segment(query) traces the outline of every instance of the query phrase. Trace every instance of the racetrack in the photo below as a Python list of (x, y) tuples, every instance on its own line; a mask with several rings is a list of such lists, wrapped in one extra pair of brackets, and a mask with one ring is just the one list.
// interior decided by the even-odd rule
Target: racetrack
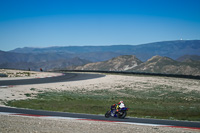
[[(51, 116), (56, 117), (69, 118), (67, 117), (74, 118), (83, 119), (99, 121), (119, 122), (121, 122), (131, 124), (145, 124), (161, 126), (179, 127), (196, 129), (200, 129), (200, 123), (198, 122), (175, 121), (167, 120), (146, 119), (134, 118), (128, 117), (130, 118), (125, 119), (121, 119), (111, 118), (108, 119), (101, 115), (97, 115), (79, 114), (69, 113), (57, 112), (43, 111), (33, 110), (21, 109), (5, 107), (0, 107), (0, 112), (15, 113), (13, 114), (20, 115), (40, 116), (46, 116), (50, 117)], [(93, 74), (73, 73), (66, 73), (62, 76), (54, 77), (35, 79), (13, 80), (0, 81), (0, 85), (2, 86), (9, 85), (18, 85), (37, 84), (45, 83), (60, 82), (65, 82), (81, 80), (96, 78), (105, 76), (104, 75), (98, 74)]]
[(185, 128), (196, 129), (200, 130), (200, 122), (179, 121), (166, 120), (152, 119), (145, 119), (128, 117), (124, 119), (112, 118), (105, 118), (104, 116), (100, 115), (81, 114), (75, 113), (57, 112), (48, 111), (34, 110), (28, 109), (24, 109), (5, 107), (0, 107), (0, 113), (10, 113), (13, 115), (33, 116), (36, 117), (44, 117), (61, 118), (61, 119), (68, 118), (74, 118), (79, 120), (83, 119), (84, 120), (103, 121), (108, 122), (113, 122), (117, 123), (121, 122), (125, 124), (145, 125), (154, 126), (159, 126), (172, 127)]
[(38, 84), (50, 83), (61, 82), (66, 82), (73, 81), (84, 80), (103, 77), (106, 75), (98, 74), (90, 74), (74, 73), (63, 73), (63, 75), (61, 76), (52, 77), (42, 78), (27, 79), (13, 80), (4, 80), (0, 81), (0, 86), (4, 86), (19, 85)]

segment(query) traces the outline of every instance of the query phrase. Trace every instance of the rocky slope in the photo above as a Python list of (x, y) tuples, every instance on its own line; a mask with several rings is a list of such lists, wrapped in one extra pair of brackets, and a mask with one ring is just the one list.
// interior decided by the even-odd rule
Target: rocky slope
[(136, 56), (132, 55), (127, 55), (125, 56), (120, 56), (107, 61), (94, 63), (90, 63), (82, 66), (74, 67), (67, 68), (67, 69), (78, 70), (94, 70), (113, 71), (128, 71), (133, 72), (131, 71), (138, 72), (147, 72), (154, 73), (173, 74), (193, 75), (200, 75), (200, 62), (198, 61), (183, 62), (179, 62), (167, 57), (155, 56), (154, 56), (145, 62), (144, 63), (139, 60)]
[(134, 69), (128, 70), (130, 71), (134, 70), (138, 71), (147, 72), (157, 73), (174, 74), (193, 75), (200, 75), (200, 62), (194, 62), (196, 61), (188, 62), (179, 62), (169, 58), (165, 57), (157, 56), (155, 56), (150, 59), (136, 68)]
[(123, 55), (125, 56), (120, 56), (107, 61), (94, 63), (90, 63), (83, 66), (73, 67), (68, 68), (68, 69), (83, 70), (96, 70), (113, 71), (124, 71), (135, 68), (137, 66), (141, 64), (142, 62), (137, 58), (135, 57), (137, 56), (131, 55)]

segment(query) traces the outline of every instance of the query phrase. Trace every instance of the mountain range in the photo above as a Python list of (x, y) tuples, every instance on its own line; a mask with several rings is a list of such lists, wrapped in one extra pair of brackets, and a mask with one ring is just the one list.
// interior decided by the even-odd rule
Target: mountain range
[[(138, 45), (122, 45), (100, 46), (66, 46), (58, 47), (36, 48), (29, 47), (19, 48), (7, 52), (3, 51), (0, 51), (0, 68), (7, 68), (24, 69), (39, 70), (39, 68), (43, 68), (45, 70), (57, 69), (61, 69), (66, 68), (70, 66), (82, 66), (89, 63), (104, 62), (112, 62), (113, 58), (122, 56), (123, 55), (135, 55), (131, 56), (128, 62), (130, 63), (125, 66), (123, 64), (123, 59), (120, 60), (120, 63), (114, 62), (117, 65), (119, 65), (121, 70), (127, 70), (136, 66), (132, 65), (130, 61), (137, 57), (137, 65), (139, 65), (142, 63), (148, 62), (152, 57), (156, 55), (169, 58), (175, 61), (188, 63), (189, 62), (197, 61), (200, 55), (200, 40), (176, 40), (174, 41), (167, 41), (151, 43)], [(139, 70), (139, 68), (136, 69)]]
[(108, 60), (114, 57), (121, 55), (135, 55), (142, 61), (146, 61), (151, 58), (151, 57), (156, 55), (165, 56), (174, 59), (176, 59), (184, 55), (200, 55), (200, 40), (177, 40), (175, 41), (167, 41), (151, 43), (138, 45), (121, 45), (101, 46), (70, 46), (58, 47), (38, 48), (31, 48), (27, 47), (23, 48), (18, 48), (11, 51), (10, 52), (20, 53), (37, 54), (45, 54), (49, 53), (58, 55), (59, 54), (63, 56), (63, 55), (67, 55), (67, 57), (79, 57), (79, 58), (88, 60), (93, 62), (102, 61)]

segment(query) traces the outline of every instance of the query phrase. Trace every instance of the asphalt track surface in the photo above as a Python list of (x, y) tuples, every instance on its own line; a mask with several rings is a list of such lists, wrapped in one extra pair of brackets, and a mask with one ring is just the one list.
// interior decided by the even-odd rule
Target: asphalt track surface
[(50, 83), (61, 82), (66, 82), (73, 81), (84, 80), (103, 77), (106, 75), (98, 74), (91, 74), (75, 73), (64, 73), (62, 74), (64, 75), (55, 77), (39, 78), (28, 79), (14, 80), (4, 80), (0, 81), (0, 86), (8, 86), (21, 85), (38, 84)]
[(83, 119), (87, 120), (109, 122), (118, 122), (127, 123), (132, 124), (130, 123), (137, 124), (137, 123), (140, 125), (150, 125), (162, 126), (171, 127), (184, 128), (195, 129), (200, 130), (200, 122), (196, 122), (180, 121), (165, 120), (153, 119), (146, 119), (138, 118), (128, 117), (124, 119), (115, 118), (111, 117), (110, 118), (106, 118), (102, 115), (96, 115), (84, 114), (72, 113), (60, 112), (46, 111), (38, 110), (24, 109), (16, 108), (4, 107), (0, 107), (0, 112), (12, 113), (16, 113), (16, 115), (32, 116), (38, 117), (47, 116), (54, 117), (73, 118)]
[[(8, 107), (0, 107), (0, 112), (7, 113), (13, 113), (26, 115), (31, 116), (46, 116), (61, 117), (65, 118), (66, 117), (84, 119), (98, 121), (118, 122), (131, 123), (136, 123), (141, 124), (139, 123), (147, 124), (151, 125), (152, 124), (163, 126), (175, 127), (182, 128), (188, 128), (200, 130), (200, 122), (179, 121), (167, 120), (152, 119), (148, 119), (138, 118), (128, 117), (124, 119), (120, 119), (111, 117), (110, 118), (106, 118), (102, 115), (96, 115), (84, 114), (72, 113), (60, 112), (46, 111), (38, 110), (24, 109)], [(19, 80), (0, 81), (0, 86), (5, 85), (16, 85), (35, 84), (47, 83), (58, 82), (66, 82), (80, 80), (90, 79), (95, 78), (102, 77), (105, 75), (97, 74), (91, 74), (71, 73), (65, 73), (63, 76), (53, 77), (37, 79), (33, 79)]]

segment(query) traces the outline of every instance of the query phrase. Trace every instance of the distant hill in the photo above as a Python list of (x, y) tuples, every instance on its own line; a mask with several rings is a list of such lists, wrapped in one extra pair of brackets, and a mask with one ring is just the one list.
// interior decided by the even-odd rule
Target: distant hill
[(0, 51), (0, 68), (8, 68), (19, 69), (23, 69), (28, 70), (29, 68), (32, 70), (38, 70), (41, 68), (43, 68), (43, 70), (49, 70), (59, 68), (57, 69), (65, 68), (68, 66), (72, 66), (83, 65), (91, 62), (77, 57), (74, 57), (69, 54), (64, 54), (64, 56), (61, 52), (61, 54), (49, 53), (44, 54), (42, 53), (38, 54), (32, 53), (29, 54), (25, 53), (17, 53)]
[(68, 67), (68, 69), (85, 70), (99, 70), (116, 71), (125, 71), (130, 69), (134, 69), (132, 68), (136, 67), (142, 63), (139, 59), (136, 58), (136, 56), (130, 55), (124, 55), (122, 56), (116, 57), (107, 61), (94, 63), (90, 63), (83, 66), (73, 67)]
[(0, 64), (4, 63), (8, 63), (23, 62), (31, 62), (35, 63), (33, 62), (49, 61), (64, 59), (70, 59), (75, 57), (70, 54), (66, 53), (65, 54), (61, 53), (42, 53), (38, 54), (34, 53), (22, 53), (8, 52), (0, 51)]
[[(166, 69), (167, 67), (172, 65), (174, 66), (178, 66), (182, 65), (180, 64), (174, 60), (167, 57), (155, 56), (154, 56), (139, 66), (134, 70), (139, 71), (146, 72), (161, 73), (168, 73), (168, 69)], [(131, 71), (130, 69), (129, 71)]]
[(153, 57), (141, 65), (136, 68), (136, 71), (152, 72), (155, 73), (174, 74), (193, 75), (200, 75), (200, 62), (193, 61), (189, 62), (179, 62), (167, 57), (155, 56)]
[[(156, 73), (173, 74), (193, 75), (200, 75), (200, 62), (194, 62), (196, 61), (188, 62), (179, 62), (167, 57), (155, 56), (153, 57), (144, 63), (139, 66), (135, 69), (136, 71), (151, 72)], [(130, 69), (129, 71), (131, 71)]]
[[(146, 44), (136, 45), (122, 45), (102, 46), (74, 46), (58, 47), (38, 48), (27, 48), (29, 47), (22, 48), (18, 48), (14, 50), (13, 50), (9, 52), (22, 53), (34, 53), (38, 54), (43, 53), (43, 54), (48, 53), (65, 54), (69, 54), (73, 56), (76, 56), (82, 59), (89, 60), (95, 62), (101, 61), (105, 61), (117, 56), (122, 55), (134, 55), (142, 61), (146, 61), (153, 56), (157, 55), (161, 56), (165, 56), (174, 59), (174, 60), (184, 55), (200, 55), (200, 40), (178, 40), (174, 41), (167, 41), (150, 43)], [(101, 58), (104, 56), (106, 58)]]
[[(107, 61), (94, 63), (90, 63), (83, 66), (74, 67), (73, 70), (95, 70), (114, 71), (120, 71), (139, 72), (144, 72), (170, 74), (174, 74), (193, 75), (200, 75), (200, 62), (179, 62), (167, 57), (155, 56), (154, 56), (145, 62), (143, 63), (133, 55), (129, 55), (127, 56), (120, 56)], [(68, 69), (72, 69), (72, 67), (68, 68)]]

